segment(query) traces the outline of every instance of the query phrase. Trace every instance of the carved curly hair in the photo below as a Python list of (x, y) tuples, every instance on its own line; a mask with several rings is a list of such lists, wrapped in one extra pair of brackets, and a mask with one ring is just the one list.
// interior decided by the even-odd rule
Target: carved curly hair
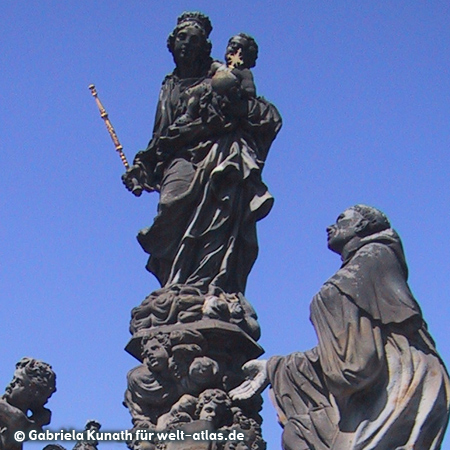
[(152, 336), (143, 336), (141, 342), (141, 350), (144, 357), (145, 357), (146, 353), (144, 349), (145, 345), (150, 341), (152, 340), (156, 340), (163, 346), (165, 350), (169, 353), (171, 348), (169, 337), (170, 336), (166, 333), (158, 332), (158, 333)]
[(245, 33), (240, 33), (234, 36), (229, 39), (228, 44), (232, 41), (233, 38), (238, 37), (245, 39), (247, 41), (247, 45), (245, 51), (243, 55), (244, 59), (244, 67), (249, 68), (255, 67), (258, 56), (258, 45), (253, 37)]
[(51, 366), (45, 362), (28, 357), (23, 357), (16, 365), (16, 372), (22, 372), (29, 380), (30, 384), (37, 394), (44, 396), (48, 398), (56, 391), (56, 375)]
[(226, 424), (231, 423), (233, 418), (231, 408), (232, 402), (227, 393), (219, 389), (207, 389), (200, 394), (198, 400), (196, 411), (196, 416), (199, 417), (202, 409), (208, 403), (212, 401), (219, 406), (224, 405), (224, 414), (223, 421)]

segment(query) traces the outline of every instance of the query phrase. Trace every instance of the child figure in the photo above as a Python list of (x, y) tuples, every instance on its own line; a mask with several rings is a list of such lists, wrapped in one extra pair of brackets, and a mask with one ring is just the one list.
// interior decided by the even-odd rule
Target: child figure
[(205, 81), (186, 90), (182, 98), (186, 103), (186, 112), (175, 121), (175, 125), (181, 126), (189, 124), (199, 117), (200, 104), (200, 100), (202, 96), (211, 90), (217, 94), (226, 97), (231, 101), (236, 97), (245, 99), (249, 98), (256, 97), (256, 88), (254, 82), (252, 73), (250, 69), (255, 66), (258, 53), (258, 47), (256, 41), (250, 36), (244, 33), (239, 34), (231, 37), (227, 45), (225, 57), (226, 65), (218, 62), (214, 62), (211, 67), (212, 76), (211, 80)]
[(17, 430), (23, 431), (26, 436), (31, 429), (42, 433), (42, 427), (50, 423), (51, 411), (44, 407), (50, 397), (56, 390), (55, 380), (56, 376), (50, 365), (36, 359), (24, 357), (17, 363), (13, 379), (7, 387), (4, 394), (0, 398), (0, 450), (22, 450), (23, 446), (21, 442), (15, 440), (15, 434)]

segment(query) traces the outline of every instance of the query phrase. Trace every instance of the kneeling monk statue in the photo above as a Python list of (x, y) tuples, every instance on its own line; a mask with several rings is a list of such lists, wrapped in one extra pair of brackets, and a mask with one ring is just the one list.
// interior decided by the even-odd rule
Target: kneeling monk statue
[(249, 398), (270, 383), (272, 396), (283, 428), (283, 449), (288, 450), (324, 449), (343, 450), (433, 450), (440, 449), (449, 414), (450, 383), (447, 371), (429, 334), (419, 306), (413, 296), (407, 283), (408, 271), (400, 238), (381, 211), (365, 205), (356, 205), (343, 212), (334, 224), (327, 228), (329, 249), (341, 255), (343, 265), (322, 287), (311, 303), (311, 320), (318, 336), (318, 345), (309, 351), (295, 353), (285, 357), (273, 357), (267, 361), (250, 360), (244, 367), (248, 374), (248, 379), (229, 394), (235, 400)]

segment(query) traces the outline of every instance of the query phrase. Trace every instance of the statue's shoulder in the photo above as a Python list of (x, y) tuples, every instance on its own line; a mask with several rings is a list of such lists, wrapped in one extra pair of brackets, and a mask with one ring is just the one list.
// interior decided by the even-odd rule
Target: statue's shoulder
[(379, 241), (372, 241), (364, 245), (359, 249), (357, 251), (354, 257), (360, 260), (362, 259), (366, 259), (371, 262), (374, 263), (386, 264), (387, 261), (391, 259), (397, 259), (396, 253), (392, 247), (387, 242)]
[(162, 82), (162, 87), (166, 86), (168, 84), (172, 83), (177, 79), (176, 75), (172, 72), (172, 73), (167, 74), (164, 78)]
[(356, 255), (365, 255), (380, 256), (387, 253), (391, 253), (389, 246), (384, 243), (380, 242), (369, 242), (357, 250)]
[(25, 430), (29, 428), (32, 424), (31, 420), (18, 408), (14, 406), (7, 402), (4, 398), (0, 398), (0, 429), (3, 429), (5, 427), (8, 429), (16, 429)]

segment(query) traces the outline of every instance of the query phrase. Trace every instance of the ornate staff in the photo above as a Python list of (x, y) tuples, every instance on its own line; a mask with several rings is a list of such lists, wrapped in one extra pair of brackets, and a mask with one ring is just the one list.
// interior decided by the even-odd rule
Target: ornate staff
[[(129, 170), (130, 166), (124, 153), (123, 148), (119, 141), (115, 131), (110, 121), (107, 113), (99, 98), (96, 90), (95, 85), (91, 84), (89, 88), (95, 100), (100, 113), (101, 118), (104, 120), (106, 127), (109, 133), (117, 151), (126, 170)], [(143, 189), (134, 177), (131, 181), (133, 185), (132, 191), (136, 196), (140, 196)]]
[(104, 121), (107, 129), (115, 146), (117, 152), (118, 152), (124, 166), (128, 170), (130, 166), (123, 151), (123, 148), (119, 141), (115, 131), (108, 117), (108, 114), (102, 104), (99, 98), (96, 90), (95, 85), (92, 84), (88, 86), (93, 96), (94, 97), (98, 108), (100, 112), (100, 116)]

